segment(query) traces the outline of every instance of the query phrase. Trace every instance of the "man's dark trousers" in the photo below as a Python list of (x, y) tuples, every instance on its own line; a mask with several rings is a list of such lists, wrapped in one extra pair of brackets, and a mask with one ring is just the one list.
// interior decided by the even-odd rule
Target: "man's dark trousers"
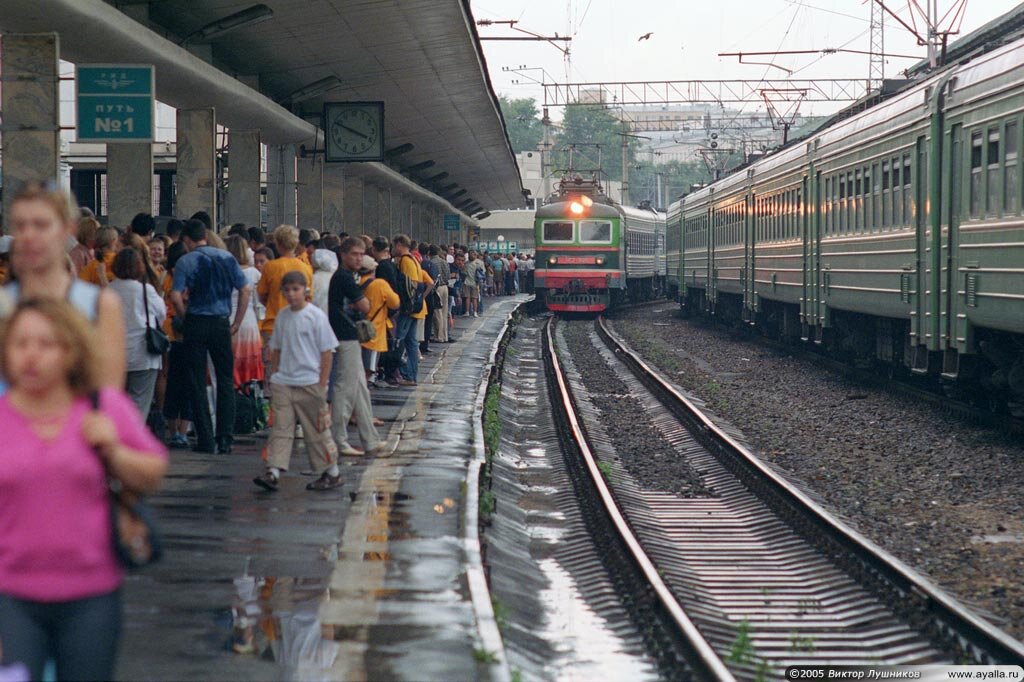
[(191, 399), (198, 450), (214, 451), (215, 445), (213, 427), (209, 411), (206, 388), (207, 354), (211, 359), (216, 379), (216, 438), (231, 443), (235, 420), (235, 405), (233, 381), (233, 367), (234, 361), (231, 340), (230, 325), (227, 317), (186, 314), (184, 325), (184, 344), (188, 365), (189, 395)]

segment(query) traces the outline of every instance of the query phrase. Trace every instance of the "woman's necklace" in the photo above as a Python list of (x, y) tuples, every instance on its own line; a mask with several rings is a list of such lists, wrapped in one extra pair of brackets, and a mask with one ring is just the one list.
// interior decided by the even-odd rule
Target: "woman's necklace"
[(27, 421), (32, 432), (45, 441), (49, 442), (58, 437), (63, 430), (71, 410), (72, 405), (64, 405), (56, 409), (50, 408), (37, 410), (12, 396), (12, 404), (20, 415)]

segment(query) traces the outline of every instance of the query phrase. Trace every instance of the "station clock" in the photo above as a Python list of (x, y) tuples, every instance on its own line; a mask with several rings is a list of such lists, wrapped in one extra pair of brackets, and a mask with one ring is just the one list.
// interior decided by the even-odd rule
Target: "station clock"
[(325, 158), (326, 162), (361, 162), (384, 161), (384, 102), (329, 102), (324, 104)]

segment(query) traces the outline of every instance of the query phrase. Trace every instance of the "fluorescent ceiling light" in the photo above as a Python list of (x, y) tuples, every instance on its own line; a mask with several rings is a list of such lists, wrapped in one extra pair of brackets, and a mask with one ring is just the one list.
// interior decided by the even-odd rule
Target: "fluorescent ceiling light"
[(264, 4), (257, 4), (233, 14), (210, 23), (185, 37), (180, 44), (183, 46), (190, 43), (201, 43), (206, 42), (240, 28), (253, 25), (272, 18), (274, 13), (270, 7)]
[(316, 81), (295, 91), (286, 97), (285, 100), (296, 103), (311, 99), (321, 95), (342, 85), (341, 79), (332, 75)]

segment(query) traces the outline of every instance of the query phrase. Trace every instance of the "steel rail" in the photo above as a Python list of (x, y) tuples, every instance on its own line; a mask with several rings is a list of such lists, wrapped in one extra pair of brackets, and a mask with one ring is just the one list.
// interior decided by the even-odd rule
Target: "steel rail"
[(756, 478), (759, 486), (763, 486), (828, 539), (832, 540), (904, 596), (916, 600), (921, 610), (927, 612), (933, 623), (943, 627), (947, 635), (952, 635), (971, 647), (976, 662), (992, 664), (1024, 664), (1024, 644), (969, 611), (955, 599), (869, 539), (837, 519), (802, 491), (779, 475), (754, 454), (719, 427), (699, 408), (648, 364), (614, 332), (609, 329), (603, 317), (597, 319), (597, 332), (612, 351), (657, 398), (676, 416), (695, 425), (696, 431), (715, 447), (712, 451), (726, 456), (751, 478)]
[(603, 477), (581, 427), (566, 379), (559, 363), (552, 333), (552, 317), (545, 326), (545, 351), (558, 389), (558, 404), (569, 424), (572, 438), (578, 447), (591, 481), (595, 488), (613, 525), (634, 562), (649, 584), (653, 592), (679, 630), (684, 642), (694, 656), (688, 662), (703, 679), (735, 682), (735, 677), (687, 615), (660, 575), (657, 569), (641, 545), (617, 504)]

